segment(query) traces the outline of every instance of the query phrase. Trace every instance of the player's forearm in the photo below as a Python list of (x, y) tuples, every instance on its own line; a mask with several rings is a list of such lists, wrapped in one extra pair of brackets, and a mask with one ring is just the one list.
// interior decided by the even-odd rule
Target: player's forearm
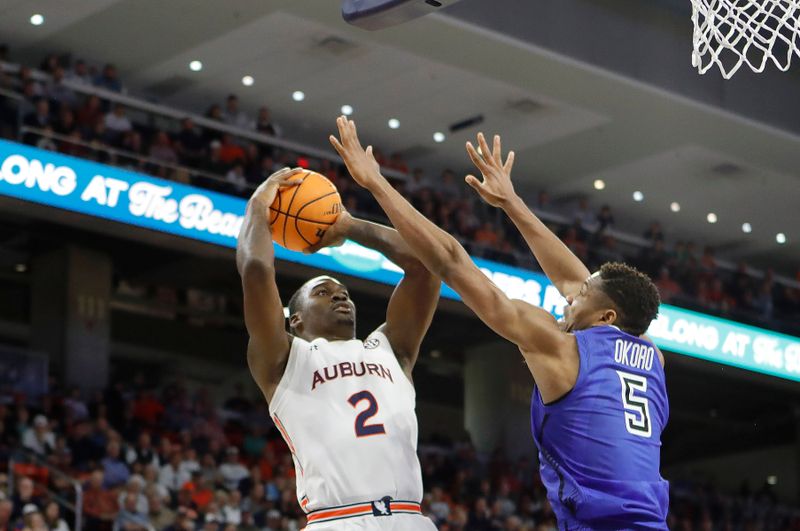
[(533, 254), (547, 276), (564, 296), (573, 294), (565, 293), (565, 286), (576, 283), (581, 284), (589, 277), (590, 272), (577, 256), (525, 205), (521, 198), (517, 197), (503, 205), (503, 209), (521, 233)]
[(384, 211), (399, 234), (414, 254), (432, 274), (440, 278), (446, 282), (449, 272), (460, 257), (458, 253), (460, 245), (453, 237), (441, 229), (421, 214), (398, 192), (382, 177), (370, 190)]
[(238, 272), (243, 275), (245, 267), (249, 264), (257, 263), (264, 267), (274, 269), (274, 250), (269, 220), (267, 215), (268, 207), (255, 197), (248, 202), (245, 216), (237, 242), (237, 250), (236, 259)]
[(405, 242), (400, 234), (393, 228), (352, 217), (346, 232), (349, 239), (364, 246), (378, 251), (406, 272), (425, 269), (423, 265)]

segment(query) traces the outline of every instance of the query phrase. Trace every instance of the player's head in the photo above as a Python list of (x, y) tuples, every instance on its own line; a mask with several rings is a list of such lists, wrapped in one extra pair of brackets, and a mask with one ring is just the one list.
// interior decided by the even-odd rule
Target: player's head
[(569, 305), (565, 308), (564, 325), (566, 331), (582, 330), (593, 326), (604, 325), (613, 325), (632, 335), (639, 336), (644, 334), (657, 314), (660, 301), (657, 289), (649, 277), (630, 266), (617, 262), (605, 264), (585, 282), (576, 296), (567, 298)]
[(319, 276), (308, 281), (296, 291), (289, 301), (289, 327), (291, 333), (304, 339), (311, 340), (321, 337), (329, 339), (351, 339), (355, 337), (355, 330), (356, 308), (349, 296), (347, 288), (337, 280), (328, 276)]

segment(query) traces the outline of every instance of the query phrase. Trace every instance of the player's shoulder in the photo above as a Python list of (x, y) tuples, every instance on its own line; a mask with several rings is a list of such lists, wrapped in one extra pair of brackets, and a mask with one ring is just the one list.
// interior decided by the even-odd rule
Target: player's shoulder
[(383, 323), (363, 339), (362, 342), (366, 349), (371, 350), (381, 347), (392, 349), (392, 347), (386, 334), (386, 323)]

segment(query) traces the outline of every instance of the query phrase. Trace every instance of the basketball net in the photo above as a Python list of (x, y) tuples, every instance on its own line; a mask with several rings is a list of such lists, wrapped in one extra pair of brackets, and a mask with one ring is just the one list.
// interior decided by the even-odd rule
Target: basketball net
[(756, 72), (762, 72), (770, 59), (782, 71), (788, 71), (793, 55), (800, 57), (800, 0), (692, 0), (693, 46), (692, 63), (701, 75), (717, 65), (725, 79), (730, 79), (744, 63)]

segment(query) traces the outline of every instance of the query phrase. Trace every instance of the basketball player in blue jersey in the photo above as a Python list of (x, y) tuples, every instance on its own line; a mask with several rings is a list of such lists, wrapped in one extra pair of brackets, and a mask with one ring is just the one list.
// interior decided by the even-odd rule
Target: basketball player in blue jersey
[(535, 380), (531, 411), (533, 436), (540, 454), (540, 472), (560, 527), (565, 530), (616, 530), (667, 529), (668, 484), (660, 475), (660, 437), (669, 416), (662, 355), (643, 334), (657, 314), (659, 299), (657, 289), (647, 277), (625, 264), (609, 263), (592, 275), (573, 253), (517, 198), (509, 178), (514, 158), (513, 151), (503, 163), (499, 136), (495, 138), (493, 151), (479, 135), (482, 156), (468, 143), (468, 153), (483, 175), (483, 182), (470, 175), (466, 180), (489, 204), (503, 208), (519, 228), (546, 274), (569, 302), (561, 323), (543, 309), (509, 298), (478, 269), (460, 244), (414, 209), (382, 176), (369, 146), (366, 151), (360, 145), (353, 122), (342, 116), (337, 122), (341, 139), (329, 138), (356, 181), (371, 192), (408, 245), (431, 272), (445, 281), (490, 328), (518, 346)]

